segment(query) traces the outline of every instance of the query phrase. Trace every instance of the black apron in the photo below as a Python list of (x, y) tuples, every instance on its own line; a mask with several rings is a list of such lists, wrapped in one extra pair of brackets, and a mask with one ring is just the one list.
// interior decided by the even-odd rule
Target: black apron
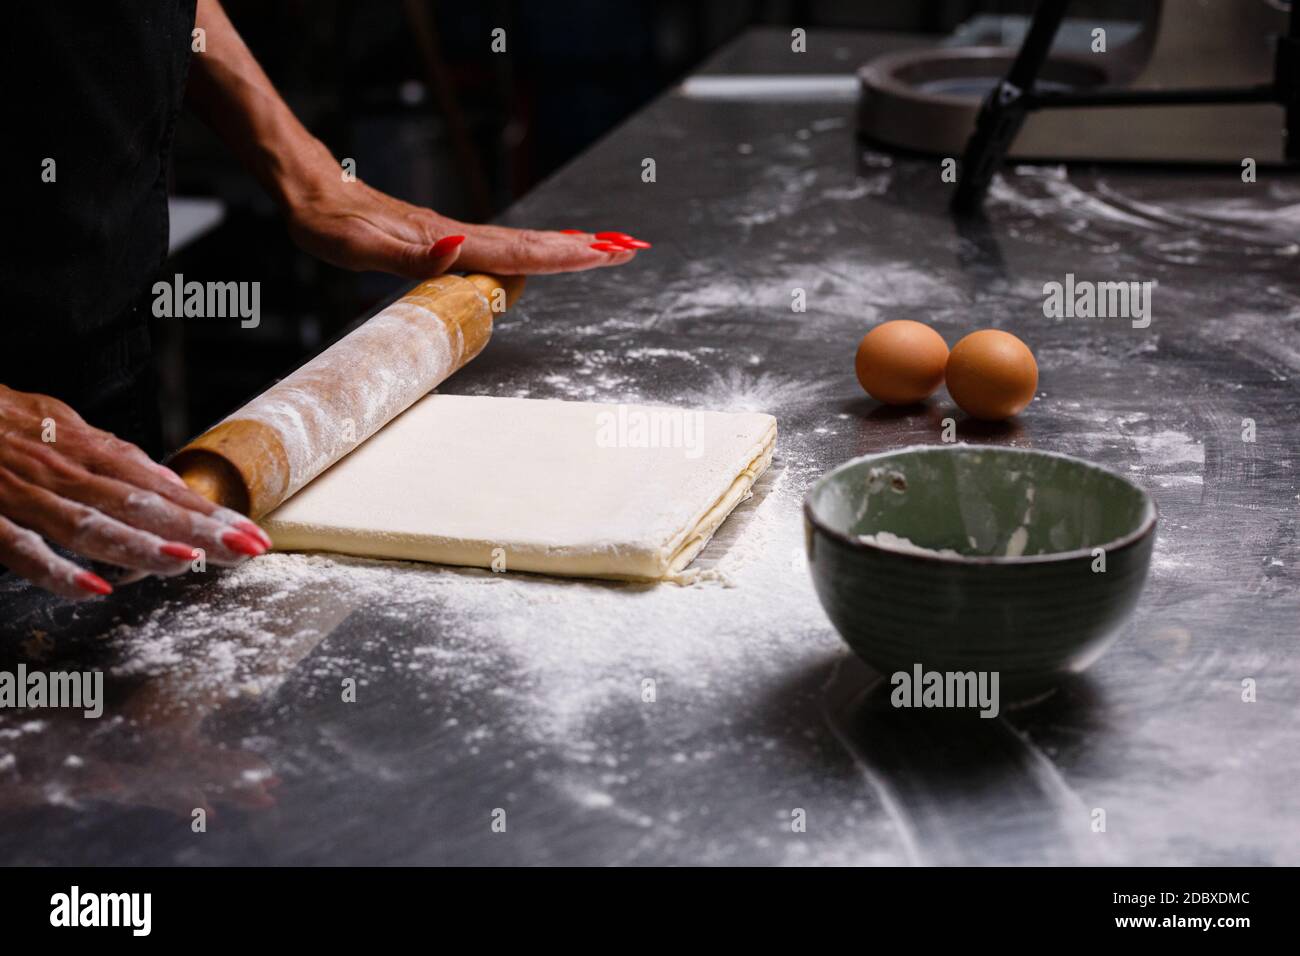
[(92, 424), (137, 443), (155, 455), (161, 450), (157, 396), (148, 325), (152, 286), (166, 257), (168, 230), (166, 179), (171, 141), (188, 67), (196, 0), (9, 0), (4, 6), (4, 135), (0, 215), (7, 251), (0, 262), (1, 383), (19, 390), (46, 393), (66, 401)]

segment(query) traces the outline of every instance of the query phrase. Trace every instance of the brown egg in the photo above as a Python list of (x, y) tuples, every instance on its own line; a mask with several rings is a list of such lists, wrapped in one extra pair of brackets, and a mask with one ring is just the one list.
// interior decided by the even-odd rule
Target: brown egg
[(855, 367), (859, 382), (872, 397), (887, 404), (904, 405), (921, 401), (933, 393), (942, 384), (948, 349), (942, 337), (931, 328), (919, 322), (908, 320), (892, 320), (875, 327), (864, 336), (857, 349)]
[(1014, 335), (1000, 330), (986, 329), (971, 333), (963, 338), (953, 347), (947, 361), (945, 376), (949, 394), (960, 408), (974, 418), (990, 421), (997, 421), (1012, 417), (1029, 405), (1036, 391), (1038, 372), (1034, 356), (1026, 345)]

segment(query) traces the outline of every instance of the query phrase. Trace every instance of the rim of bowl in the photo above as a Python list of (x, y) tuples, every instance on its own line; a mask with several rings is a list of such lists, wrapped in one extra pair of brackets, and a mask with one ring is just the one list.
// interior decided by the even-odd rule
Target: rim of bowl
[[(979, 565), (1008, 565), (1062, 562), (1091, 556), (1096, 548), (1112, 553), (1132, 545), (1154, 532), (1158, 516), (1157, 505), (1147, 490), (1114, 470), (1066, 453), (1008, 446), (970, 444), (963, 442), (949, 445), (916, 444), (856, 457), (844, 462), (822, 475), (812, 486), (804, 497), (803, 510), (806, 519), (819, 531), (855, 549), (879, 552), (918, 560), (954, 564)], [(865, 462), (917, 451), (952, 453), (975, 450), (1001, 452), (1031, 456), (1036, 455), (1064, 460), (1107, 475), (1137, 490), (1145, 507), (1144, 517), (1135, 530), (1105, 543), (1084, 548), (1041, 554), (1016, 556), (944, 554), (926, 551), (920, 552), (865, 542), (857, 537), (831, 527), (814, 512), (811, 500), (821, 487), (842, 471)]]
[[(994, 70), (990, 75), (995, 79), (1004, 74), (1016, 55), (1016, 49), (985, 43), (973, 46), (909, 48), (879, 55), (858, 68), (857, 75), (861, 84), (877, 91), (887, 93), (901, 100), (977, 109), (983, 98), (947, 92), (927, 91), (923, 99), (918, 93), (916, 84), (900, 79), (898, 71), (923, 63), (935, 62), (985, 64), (1005, 60), (1006, 66), (1002, 71)], [(1063, 68), (1092, 73), (1096, 82), (1079, 84), (1085, 89), (1106, 86), (1109, 79), (1105, 73), (1083, 57), (1063, 51), (1053, 51), (1043, 68), (1053, 74)]]

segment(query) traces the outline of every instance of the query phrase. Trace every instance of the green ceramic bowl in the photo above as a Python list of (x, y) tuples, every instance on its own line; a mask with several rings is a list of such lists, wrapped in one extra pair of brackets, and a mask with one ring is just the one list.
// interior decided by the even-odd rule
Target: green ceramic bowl
[(857, 654), (885, 675), (920, 665), (927, 671), (998, 671), (1002, 688), (1033, 691), (1086, 668), (1104, 652), (1138, 599), (1148, 571), (1155, 535), (1156, 509), (1148, 493), (1123, 477), (1088, 462), (1064, 455), (1009, 447), (946, 445), (909, 447), (850, 460), (817, 480), (804, 505), (807, 554), (818, 597), (837, 630)]

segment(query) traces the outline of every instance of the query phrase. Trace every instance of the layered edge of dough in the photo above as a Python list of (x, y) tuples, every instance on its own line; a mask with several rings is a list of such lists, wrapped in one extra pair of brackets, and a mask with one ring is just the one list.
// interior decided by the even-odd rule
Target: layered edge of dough
[(770, 420), (767, 430), (750, 454), (750, 461), (735, 477), (726, 491), (664, 548), (659, 553), (658, 572), (652, 576), (656, 579), (669, 579), (683, 584), (686, 580), (683, 573), (708, 543), (722, 523), (740, 503), (750, 497), (752, 487), (770, 465), (775, 452), (777, 425), (775, 418), (768, 416)]

